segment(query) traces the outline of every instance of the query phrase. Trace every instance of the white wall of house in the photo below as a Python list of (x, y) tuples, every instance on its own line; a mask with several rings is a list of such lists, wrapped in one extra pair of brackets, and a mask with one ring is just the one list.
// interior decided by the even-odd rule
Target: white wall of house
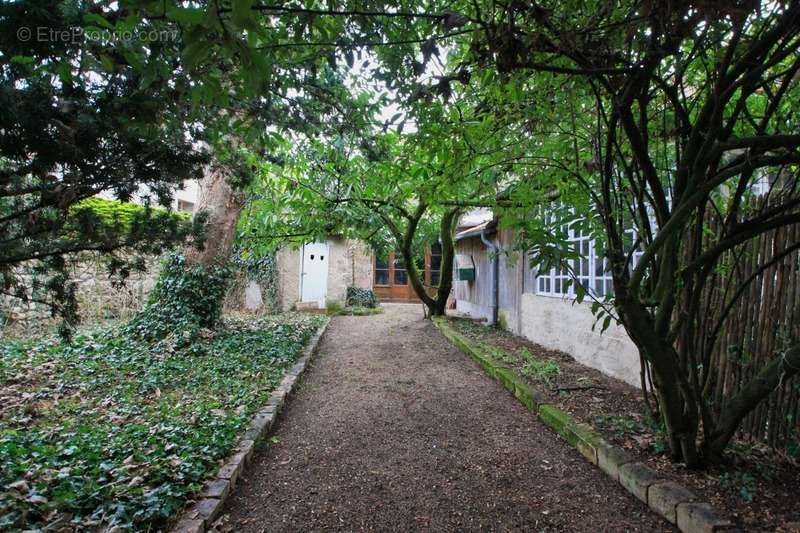
[(567, 298), (561, 298), (525, 293), (521, 299), (521, 331), (517, 332), (528, 339), (547, 348), (559, 350), (569, 354), (579, 362), (635, 386), (640, 387), (640, 367), (638, 351), (622, 327), (612, 323), (604, 333), (600, 333), (601, 323), (592, 331), (595, 319), (588, 304), (576, 302)]
[[(492, 313), (490, 307), (482, 306), (464, 299), (456, 299), (456, 311), (461, 314), (477, 319), (483, 319), (490, 322)], [(466, 282), (453, 282), (461, 284)]]
[(492, 270), (490, 261), (484, 245), (480, 242), (479, 238), (471, 238), (458, 241), (456, 248), (456, 253), (471, 256), (475, 267), (475, 279), (470, 281), (460, 281), (454, 278), (453, 285), (453, 292), (456, 303), (456, 310), (473, 318), (491, 320), (492, 316), (491, 299), (492, 284), (491, 280)]
[(173, 209), (177, 211), (184, 211), (194, 213), (197, 208), (197, 205), (199, 197), (199, 182), (196, 180), (188, 180), (184, 182), (184, 187), (176, 191), (173, 201)]
[[(572, 288), (557, 295), (556, 281), (551, 274), (549, 283), (544, 284), (523, 258), (513, 252), (513, 231), (502, 230), (491, 236), (503, 251), (499, 257), (499, 326), (547, 348), (565, 352), (581, 363), (635, 386), (640, 387), (640, 365), (637, 349), (622, 326), (613, 324), (601, 334), (601, 323), (592, 330), (595, 320), (588, 303), (575, 303)], [(478, 235), (457, 240), (456, 253), (472, 256), (476, 269), (476, 279), (472, 281), (454, 281), (454, 294), (457, 312), (473, 317), (491, 320), (492, 288), (491, 259)], [(605, 288), (607, 275), (596, 276), (594, 252), (591, 248), (591, 260), (582, 269), (592, 272), (585, 281), (592, 287)]]

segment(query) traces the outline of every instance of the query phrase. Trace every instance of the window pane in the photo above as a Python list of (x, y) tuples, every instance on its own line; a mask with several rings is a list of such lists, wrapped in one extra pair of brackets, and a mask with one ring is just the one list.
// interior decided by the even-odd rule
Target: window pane
[(596, 280), (595, 285), (595, 291), (598, 297), (599, 296), (604, 296), (605, 292), (604, 291), (604, 284), (603, 280)]
[(405, 269), (399, 269), (395, 268), (394, 277), (394, 285), (407, 285), (407, 275)]
[(436, 286), (438, 286), (440, 282), (440, 271), (438, 270), (432, 270), (431, 273), (431, 285)]
[(389, 265), (388, 264), (388, 257), (386, 256), (376, 256), (376, 269), (388, 269)]
[(441, 266), (441, 255), (431, 255), (431, 269), (434, 270), (440, 270)]
[(605, 259), (604, 259), (600, 257), (595, 257), (595, 275), (598, 277), (602, 277), (604, 273), (605, 269)]
[(375, 285), (389, 285), (389, 270), (377, 270), (376, 268), (375, 275)]

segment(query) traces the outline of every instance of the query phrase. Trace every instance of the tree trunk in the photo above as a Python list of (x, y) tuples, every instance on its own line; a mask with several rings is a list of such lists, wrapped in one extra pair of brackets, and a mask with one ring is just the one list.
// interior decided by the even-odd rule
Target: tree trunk
[(627, 290), (618, 290), (617, 309), (628, 333), (638, 350), (641, 357), (650, 363), (660, 409), (665, 427), (670, 454), (674, 461), (684, 461), (689, 468), (699, 468), (703, 463), (698, 451), (697, 440), (699, 425), (698, 407), (688, 390), (680, 369), (678, 355), (668, 340), (660, 338), (655, 329), (653, 321), (644, 307), (627, 295)]
[(236, 236), (236, 229), (245, 201), (244, 192), (235, 190), (227, 181), (227, 173), (222, 167), (210, 167), (201, 182), (197, 209), (197, 213), (205, 213), (207, 217), (206, 232), (203, 242), (189, 245), (185, 251), (187, 265), (217, 266), (224, 265), (229, 259)]
[(458, 218), (459, 210), (454, 209), (444, 214), (442, 218), (440, 230), (440, 238), (442, 250), (439, 286), (437, 290), (436, 305), (432, 313), (433, 316), (441, 316), (445, 315), (447, 302), (452, 289), (453, 275), (454, 251), (454, 241), (453, 236), (455, 224)]
[(188, 343), (200, 328), (214, 329), (221, 315), (223, 301), (229, 286), (232, 272), (227, 264), (233, 247), (239, 217), (244, 204), (244, 195), (230, 186), (224, 168), (216, 167), (208, 170), (202, 182), (196, 220), (201, 221), (205, 218), (205, 237), (187, 246), (183, 254), (171, 254), (162, 266), (157, 283), (150, 293), (148, 304), (129, 324), (130, 331), (140, 337), (155, 341), (173, 337), (176, 343)]
[(459, 210), (454, 209), (443, 214), (440, 224), (440, 236), (442, 243), (442, 261), (440, 275), (440, 281), (435, 298), (431, 297), (427, 292), (415, 264), (412, 246), (414, 234), (420, 217), (415, 217), (410, 222), (400, 246), (400, 251), (406, 264), (406, 269), (410, 284), (419, 298), (427, 308), (427, 316), (441, 316), (445, 314), (447, 301), (452, 288), (453, 260), (454, 247), (453, 240), (453, 229)]

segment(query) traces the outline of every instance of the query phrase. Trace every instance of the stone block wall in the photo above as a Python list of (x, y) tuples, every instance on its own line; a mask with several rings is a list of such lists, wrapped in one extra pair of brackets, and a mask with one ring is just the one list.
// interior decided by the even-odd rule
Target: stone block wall
[(278, 265), (279, 291), (280, 310), (287, 311), (292, 309), (295, 303), (299, 301), (300, 277), (300, 259), (301, 249), (293, 249), (285, 246), (278, 251), (276, 257)]
[[(79, 306), (79, 312), (85, 324), (93, 324), (111, 320), (128, 318), (143, 307), (159, 273), (160, 257), (153, 257), (147, 260), (147, 270), (143, 272), (132, 272), (124, 286), (117, 286), (109, 276), (106, 264), (102, 257), (88, 255), (83, 260), (75, 263), (70, 268), (70, 277), (77, 285), (77, 295)], [(35, 330), (52, 321), (49, 307), (35, 302), (23, 302), (15, 298), (4, 296), (0, 298), (0, 326), (10, 327), (23, 333), (28, 329)]]
[(351, 286), (372, 289), (372, 256), (371, 251), (367, 245), (355, 240), (345, 240), (340, 238), (332, 237), (329, 241), (331, 260), (329, 264), (327, 294), (327, 300), (344, 302), (346, 298), (346, 289)]
[[(332, 236), (328, 239), (330, 259), (328, 266), (327, 291), (327, 302), (336, 301), (345, 302), (347, 287), (352, 286), (372, 289), (372, 253), (368, 245), (359, 241)], [(300, 260), (302, 249), (294, 249), (286, 247), (279, 250), (277, 254), (278, 269), (280, 282), (279, 295), (280, 306), (283, 311), (291, 310), (300, 299)]]

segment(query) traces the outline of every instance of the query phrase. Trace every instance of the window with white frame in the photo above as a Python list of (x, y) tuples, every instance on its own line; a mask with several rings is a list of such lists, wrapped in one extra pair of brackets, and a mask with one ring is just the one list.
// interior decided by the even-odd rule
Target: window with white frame
[[(576, 297), (575, 282), (580, 283), (585, 289), (596, 297), (600, 298), (613, 295), (613, 282), (609, 267), (608, 260), (602, 256), (602, 252), (594, 239), (582, 229), (569, 229), (568, 239), (573, 251), (580, 257), (569, 261), (567, 265), (559, 265), (545, 272), (538, 272), (536, 285), (538, 294), (557, 297), (572, 298)], [(626, 253), (630, 252), (636, 242), (636, 230), (626, 230)], [(642, 245), (637, 245), (636, 249), (631, 255), (631, 267), (635, 266), (642, 253)]]

